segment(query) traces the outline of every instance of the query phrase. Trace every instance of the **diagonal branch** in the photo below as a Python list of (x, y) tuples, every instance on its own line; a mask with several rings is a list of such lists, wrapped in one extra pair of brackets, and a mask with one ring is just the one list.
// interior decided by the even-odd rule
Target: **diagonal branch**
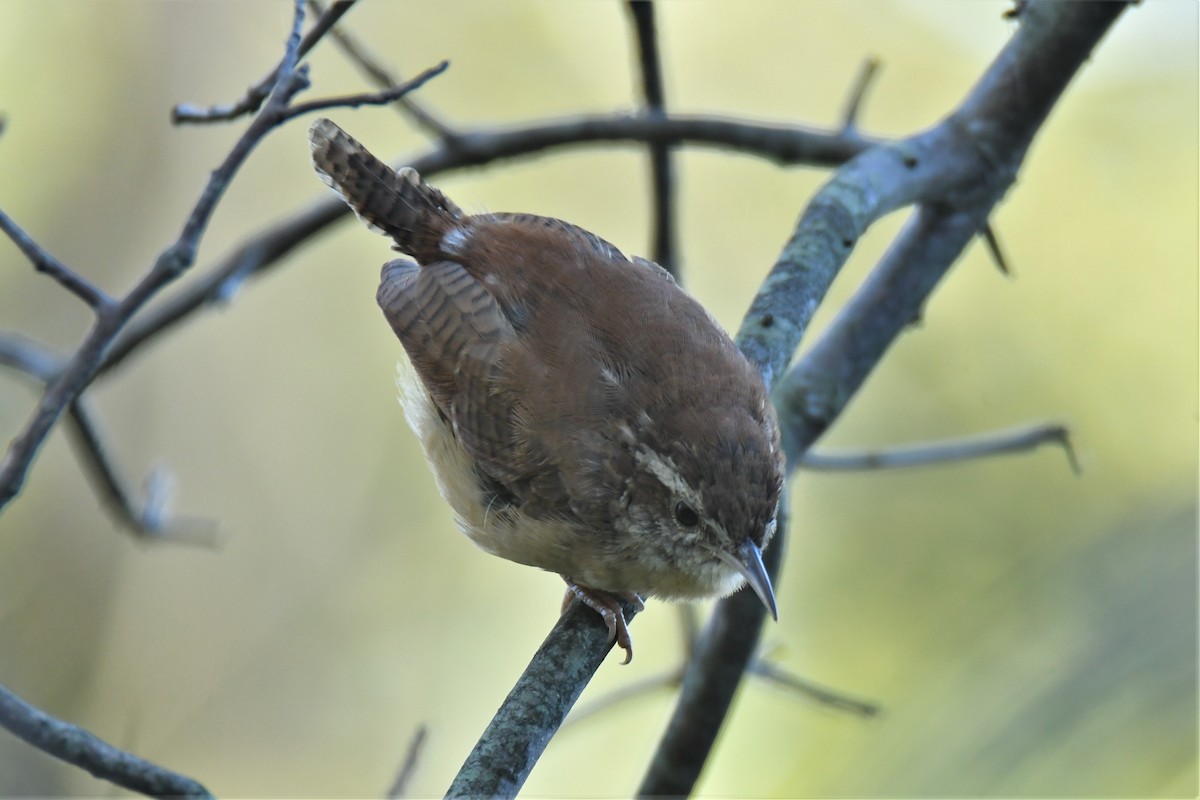
[(449, 65), (448, 61), (444, 60), (437, 65), (422, 72), (408, 81), (392, 86), (379, 92), (330, 97), (297, 104), (288, 109), (284, 119), (289, 119), (310, 113), (336, 107), (355, 108), (366, 105), (384, 105), (389, 104), (411, 93), (433, 78), (445, 72)]
[[(552, 737), (612, 647), (606, 627), (598, 615), (574, 600), (553, 628), (467, 758), (447, 792), (446, 798), (511, 797), (516, 795)], [(638, 611), (631, 604), (621, 601), (625, 618), (628, 622)]]
[(212, 794), (197, 781), (170, 771), (115, 747), (81, 727), (56, 719), (28, 703), (0, 685), (0, 725), (36, 748), (87, 771), (93, 775), (128, 790), (156, 797), (209, 798)]
[[(211, 544), (215, 525), (208, 521), (170, 518), (166, 512), (169, 484), (162, 469), (152, 473), (147, 500), (139, 507), (108, 451), (98, 418), (87, 396), (81, 396), (70, 405), (67, 432), (78, 451), (84, 472), (117, 521), (140, 538), (166, 539)], [(64, 359), (50, 349), (26, 337), (15, 334), (0, 334), (0, 364), (30, 376), (43, 387), (57, 378), (63, 367)]]
[(37, 271), (48, 275), (70, 292), (78, 297), (97, 313), (109, 312), (115, 305), (115, 301), (101, 289), (63, 263), (42, 247), (10, 218), (7, 214), (0, 210), (0, 229), (13, 241), (32, 264)]
[(874, 57), (869, 57), (864, 61), (847, 102), (843, 117), (843, 131), (853, 131), (857, 129), (859, 115), (869, 89), (872, 85), (881, 65), (879, 60)]
[(428, 732), (428, 727), (422, 722), (414, 732), (407, 748), (404, 760), (398, 773), (385, 795), (390, 800), (404, 797), (418, 766)]

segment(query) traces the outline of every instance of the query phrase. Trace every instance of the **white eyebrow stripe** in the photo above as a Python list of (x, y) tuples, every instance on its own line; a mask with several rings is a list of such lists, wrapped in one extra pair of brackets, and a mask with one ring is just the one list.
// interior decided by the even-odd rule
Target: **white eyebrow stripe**
[(683, 496), (693, 496), (697, 494), (679, 472), (672, 459), (663, 457), (644, 445), (640, 445), (634, 452), (635, 461), (639, 466), (643, 466), (671, 492)]
[(671, 458), (662, 456), (645, 445), (641, 445), (633, 451), (635, 463), (646, 468), (665, 488), (675, 496), (692, 506), (700, 514), (705, 526), (715, 531), (721, 539), (728, 540), (728, 533), (717, 520), (708, 518), (703, 512), (704, 506), (700, 493), (691, 486), (682, 475)]

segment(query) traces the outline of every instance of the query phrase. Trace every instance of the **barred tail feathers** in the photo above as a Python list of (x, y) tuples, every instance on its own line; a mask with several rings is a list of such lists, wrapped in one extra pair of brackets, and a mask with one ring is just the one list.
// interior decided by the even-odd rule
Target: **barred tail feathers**
[(423, 263), (436, 257), (439, 244), (446, 230), (462, 217), (462, 212), (438, 190), (425, 184), (416, 170), (406, 167), (397, 172), (373, 155), (357, 141), (328, 119), (320, 118), (310, 126), (309, 138), (315, 170), (325, 183), (333, 188), (371, 230), (391, 237), (399, 250), (413, 256)]

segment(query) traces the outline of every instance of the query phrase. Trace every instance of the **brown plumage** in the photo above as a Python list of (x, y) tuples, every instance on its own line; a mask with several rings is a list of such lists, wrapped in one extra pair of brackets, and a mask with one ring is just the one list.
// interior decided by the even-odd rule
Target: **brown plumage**
[(393, 238), (396, 249), (417, 259), (385, 264), (377, 299), (416, 373), (404, 392), (405, 411), (463, 531), (482, 548), (506, 558), (559, 573), (601, 614), (620, 644), (632, 653), (623, 618), (611, 595), (695, 599), (729, 593), (747, 578), (774, 614), (770, 586), (758, 554), (772, 534), (783, 472), (775, 416), (759, 376), (713, 319), (658, 266), (640, 258), (629, 259), (602, 238), (561, 220), (522, 214), (467, 215), (409, 168), (394, 172), (328, 120), (318, 120), (309, 131), (316, 169), (370, 227)]

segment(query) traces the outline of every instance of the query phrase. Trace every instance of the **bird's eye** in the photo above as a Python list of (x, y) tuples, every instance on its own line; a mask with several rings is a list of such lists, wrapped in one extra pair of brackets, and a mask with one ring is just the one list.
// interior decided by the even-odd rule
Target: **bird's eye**
[(700, 521), (699, 516), (696, 510), (686, 503), (682, 502), (678, 502), (674, 507), (674, 516), (677, 523), (685, 528), (692, 528), (698, 525)]

